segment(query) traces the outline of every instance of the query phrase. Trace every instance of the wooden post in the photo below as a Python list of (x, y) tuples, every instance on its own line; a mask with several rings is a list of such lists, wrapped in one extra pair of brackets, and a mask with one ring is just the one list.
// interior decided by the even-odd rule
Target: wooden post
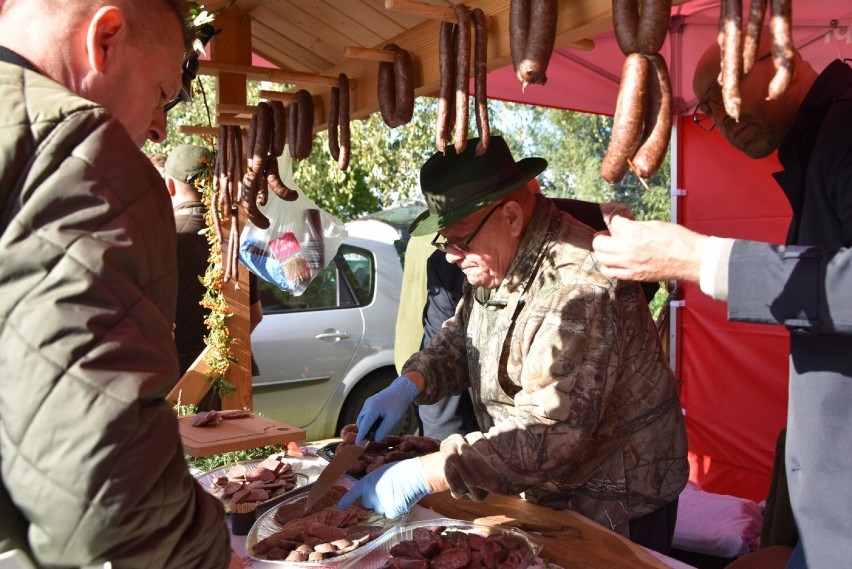
[[(231, 365), (224, 379), (236, 387), (236, 392), (222, 399), (222, 409), (253, 408), (252, 395), (249, 293), (249, 270), (244, 266), (240, 266), (238, 288), (233, 281), (223, 284), (223, 292), (232, 315), (227, 321), (229, 332), (233, 340), (230, 345), (232, 355), (236, 358), (238, 363)], [(224, 10), (218, 14), (215, 23), (217, 28), (221, 28), (221, 33), (214, 37), (211, 44), (211, 60), (232, 64), (251, 65), (251, 19), (247, 16)], [(217, 95), (219, 104), (246, 104), (246, 77), (242, 74), (222, 72), (218, 76)], [(241, 220), (245, 220), (244, 211), (240, 211)], [(229, 233), (225, 230), (225, 243)]]

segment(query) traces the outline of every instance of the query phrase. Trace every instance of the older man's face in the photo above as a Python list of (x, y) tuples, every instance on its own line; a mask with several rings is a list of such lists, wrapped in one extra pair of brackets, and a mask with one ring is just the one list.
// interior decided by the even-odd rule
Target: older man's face
[(512, 241), (508, 233), (504, 205), (508, 202), (502, 201), (495, 205), (490, 205), (464, 218), (441, 232), (442, 236), (450, 243), (463, 244), (462, 248), (451, 244), (447, 249), (446, 258), (448, 262), (457, 264), (461, 268), (470, 284), (488, 289), (495, 289), (499, 286), (506, 274), (517, 252), (517, 244)]

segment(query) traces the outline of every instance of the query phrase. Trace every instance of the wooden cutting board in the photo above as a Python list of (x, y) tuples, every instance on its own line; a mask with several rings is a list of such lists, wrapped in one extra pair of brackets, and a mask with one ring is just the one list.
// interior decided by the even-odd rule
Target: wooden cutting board
[(185, 454), (195, 457), (204, 457), (216, 454), (272, 445), (283, 445), (291, 441), (299, 441), (305, 438), (305, 430), (252, 414), (248, 417), (236, 419), (224, 420), (216, 426), (193, 427), (194, 415), (179, 418), (179, 429)]
[(474, 502), (468, 499), (454, 499), (448, 491), (423, 497), (419, 504), (447, 517), (485, 524), (498, 524), (515, 527), (532, 533), (543, 545), (541, 557), (566, 569), (604, 569), (625, 568), (648, 569), (668, 569), (666, 565), (640, 546), (578, 513), (568, 510), (556, 510), (530, 503), (518, 497), (491, 494), (482, 502)]

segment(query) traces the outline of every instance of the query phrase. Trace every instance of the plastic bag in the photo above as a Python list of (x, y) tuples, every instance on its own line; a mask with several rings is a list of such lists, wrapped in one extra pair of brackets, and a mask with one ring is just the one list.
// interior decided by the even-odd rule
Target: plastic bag
[(287, 149), (279, 159), (279, 169), (282, 180), (288, 187), (298, 191), (299, 197), (293, 201), (284, 201), (270, 191), (265, 205), (258, 208), (270, 221), (270, 226), (263, 230), (247, 220), (241, 233), (239, 255), (241, 261), (255, 274), (283, 290), (297, 296), (302, 294), (314, 276), (333, 259), (341, 242), (347, 236), (344, 224), (334, 216), (321, 209), (294, 184), (292, 173), (292, 160)]

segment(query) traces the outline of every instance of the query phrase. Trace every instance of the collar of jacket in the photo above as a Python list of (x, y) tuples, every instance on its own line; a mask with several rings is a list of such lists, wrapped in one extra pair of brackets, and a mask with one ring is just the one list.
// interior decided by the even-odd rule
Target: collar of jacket
[(0, 46), (0, 61), (20, 66), (35, 72), (41, 73), (31, 62), (19, 54), (5, 47)]

